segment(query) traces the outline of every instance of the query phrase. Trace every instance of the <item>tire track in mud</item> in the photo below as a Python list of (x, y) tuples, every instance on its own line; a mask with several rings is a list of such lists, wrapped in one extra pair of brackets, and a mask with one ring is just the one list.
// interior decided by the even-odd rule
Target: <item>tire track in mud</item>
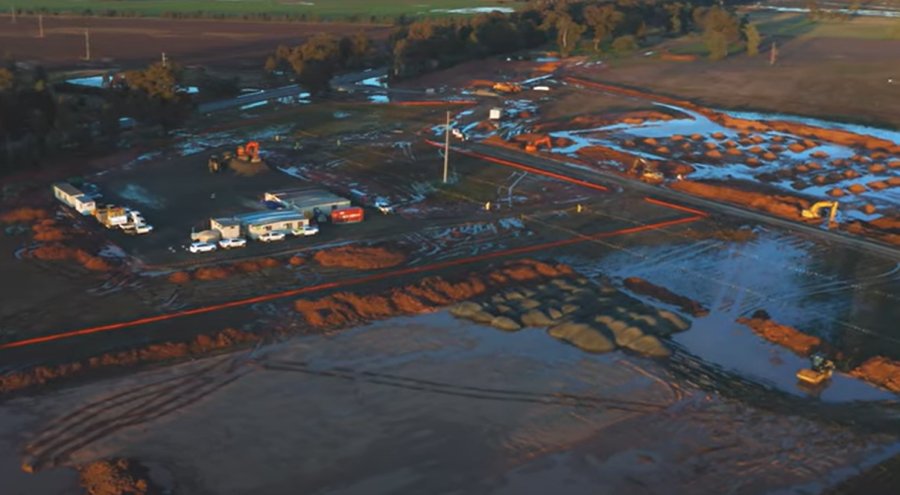
[(25, 446), (22, 468), (29, 472), (52, 467), (64, 462), (77, 451), (125, 428), (154, 421), (199, 401), (253, 371), (244, 365), (244, 355), (230, 360), (226, 359), (187, 374), (161, 380), (96, 400), (54, 420)]
[(673, 403), (660, 403), (594, 396), (562, 392), (554, 393), (544, 393), (528, 391), (453, 384), (372, 371), (359, 371), (345, 367), (337, 367), (322, 369), (312, 368), (308, 363), (300, 361), (272, 360), (256, 364), (261, 368), (272, 371), (295, 372), (316, 376), (363, 382), (397, 388), (473, 399), (540, 404), (593, 409), (611, 409), (641, 413), (658, 413), (663, 412), (670, 407)]

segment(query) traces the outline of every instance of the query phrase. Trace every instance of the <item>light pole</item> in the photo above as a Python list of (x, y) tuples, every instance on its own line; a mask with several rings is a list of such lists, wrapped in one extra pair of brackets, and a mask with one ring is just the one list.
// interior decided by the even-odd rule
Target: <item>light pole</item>
[(446, 184), (448, 180), (449, 151), (450, 133), (450, 111), (447, 111), (446, 114), (445, 137), (444, 156), (443, 179), (443, 183)]

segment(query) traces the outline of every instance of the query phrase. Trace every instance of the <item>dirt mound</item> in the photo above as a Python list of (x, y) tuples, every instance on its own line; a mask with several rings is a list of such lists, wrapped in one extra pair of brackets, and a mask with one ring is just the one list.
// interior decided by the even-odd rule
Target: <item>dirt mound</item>
[[(169, 282), (177, 284), (183, 284), (192, 280), (203, 281), (210, 281), (223, 280), (240, 274), (255, 273), (267, 269), (279, 267), (283, 264), (276, 259), (267, 257), (253, 260), (246, 260), (228, 264), (198, 268), (190, 272), (176, 272), (171, 274), (168, 278)], [(302, 264), (303, 259), (295, 256), (288, 261), (293, 265)], [(300, 262), (294, 263), (295, 258)]]
[(686, 312), (694, 316), (706, 316), (710, 311), (698, 302), (686, 297), (672, 292), (666, 288), (654, 284), (638, 277), (629, 277), (624, 280), (624, 284), (628, 289), (640, 294), (646, 295), (665, 303), (674, 305), (679, 307)]
[(205, 334), (199, 335), (189, 342), (168, 342), (125, 351), (107, 353), (81, 361), (52, 366), (39, 366), (26, 370), (19, 371), (0, 376), (0, 393), (7, 393), (72, 377), (91, 371), (111, 367), (133, 366), (139, 364), (158, 362), (189, 357), (198, 357), (211, 352), (230, 348), (243, 343), (259, 341), (260, 337), (254, 334), (229, 328), (209, 335)]
[(696, 195), (701, 197), (739, 204), (770, 213), (774, 215), (795, 220), (801, 219), (800, 212), (810, 204), (808, 200), (794, 196), (765, 194), (760, 192), (743, 190), (733, 186), (720, 183), (702, 182), (684, 180), (673, 183), (669, 186), (674, 189)]
[(109, 271), (111, 268), (110, 264), (101, 258), (93, 255), (82, 249), (73, 248), (57, 243), (51, 243), (39, 246), (27, 253), (32, 258), (44, 261), (76, 261), (88, 270), (95, 271)]
[(581, 323), (574, 323), (566, 322), (553, 327), (548, 330), (548, 333), (555, 338), (568, 342), (582, 350), (594, 353), (604, 353), (609, 352), (615, 349), (615, 345), (604, 333), (590, 325)]
[(93, 462), (79, 468), (80, 483), (87, 495), (152, 495), (158, 494), (162, 492), (150, 484), (147, 474), (147, 469), (133, 460), (121, 459), (104, 460)]
[(30, 223), (49, 218), (49, 213), (44, 209), (25, 207), (12, 210), (4, 212), (0, 215), (0, 222), (5, 223)]
[(841, 225), (842, 228), (848, 232), (879, 240), (891, 244), (900, 245), (900, 220), (896, 217), (881, 217), (870, 222), (860, 221), (853, 221)]
[(557, 277), (572, 274), (571, 269), (563, 265), (554, 265), (532, 260), (520, 260), (482, 274), (474, 273), (455, 281), (449, 281), (439, 276), (427, 277), (416, 283), (393, 289), (381, 294), (362, 294), (341, 292), (317, 299), (302, 299), (295, 301), (295, 308), (313, 328), (335, 328), (395, 316), (428, 312), (453, 303), (463, 301), (483, 294), (491, 287), (537, 280), (543, 278)]
[(900, 361), (892, 360), (881, 356), (877, 356), (869, 359), (856, 368), (850, 371), (850, 375), (864, 380), (896, 393), (900, 393)]
[(747, 326), (756, 334), (771, 342), (787, 348), (797, 354), (804, 356), (808, 356), (818, 348), (822, 346), (822, 341), (817, 337), (806, 334), (794, 328), (776, 323), (768, 318), (756, 317), (752, 318), (739, 318), (737, 322)]
[(335, 267), (365, 270), (380, 269), (396, 266), (406, 261), (406, 254), (395, 249), (376, 246), (343, 246), (316, 252), (313, 258), (320, 265), (326, 267)]
[(59, 226), (55, 220), (51, 219), (44, 219), (32, 225), (32, 237), (35, 241), (46, 242), (58, 242), (68, 239), (69, 235), (67, 230)]
[(168, 281), (175, 284), (183, 284), (187, 283), (191, 280), (191, 276), (188, 272), (178, 271), (180, 272), (175, 272), (169, 275)]

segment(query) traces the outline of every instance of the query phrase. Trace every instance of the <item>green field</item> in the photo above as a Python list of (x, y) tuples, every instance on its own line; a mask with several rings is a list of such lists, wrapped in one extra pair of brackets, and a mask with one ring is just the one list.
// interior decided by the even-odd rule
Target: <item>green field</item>
[(199, 12), (232, 16), (254, 15), (297, 16), (305, 15), (326, 18), (342, 18), (357, 17), (363, 19), (374, 16), (379, 17), (406, 15), (448, 15), (448, 10), (498, 7), (508, 9), (523, 4), (505, 0), (314, 0), (309, 1), (295, 0), (0, 0), (0, 9), (7, 12), (13, 7), (25, 11), (45, 10), (54, 12), (85, 13), (89, 10), (94, 14), (107, 15), (112, 11), (134, 15), (159, 16), (169, 13), (194, 15)]

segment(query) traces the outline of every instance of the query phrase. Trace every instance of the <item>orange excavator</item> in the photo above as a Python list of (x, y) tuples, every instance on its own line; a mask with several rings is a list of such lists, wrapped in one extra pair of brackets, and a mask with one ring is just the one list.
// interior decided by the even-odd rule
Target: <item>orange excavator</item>
[(260, 146), (258, 142), (254, 141), (250, 141), (244, 145), (238, 145), (236, 152), (237, 158), (243, 161), (249, 161), (253, 163), (257, 163), (261, 161), (259, 154)]
[(504, 82), (497, 82), (493, 84), (492, 89), (497, 92), (502, 93), (519, 93), (522, 89), (520, 85), (516, 83)]
[(542, 145), (549, 151), (552, 151), (552, 142), (549, 136), (544, 136), (539, 138), (526, 142), (525, 147), (526, 152), (531, 153), (536, 153)]

